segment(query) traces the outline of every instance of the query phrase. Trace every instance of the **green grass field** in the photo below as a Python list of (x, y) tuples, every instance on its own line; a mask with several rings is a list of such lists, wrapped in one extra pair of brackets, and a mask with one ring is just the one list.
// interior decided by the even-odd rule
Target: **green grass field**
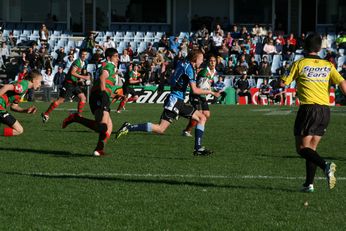
[[(203, 144), (216, 152), (212, 157), (193, 157), (193, 138), (182, 137), (181, 132), (188, 120), (182, 118), (169, 128), (165, 135), (133, 133), (115, 140), (113, 135), (106, 148), (108, 156), (99, 158), (91, 155), (97, 140), (98, 135), (76, 123), (61, 130), (61, 122), (68, 114), (68, 109), (77, 107), (72, 103), (67, 103), (54, 112), (47, 124), (42, 124), (39, 114), (29, 115), (12, 113), (24, 126), (25, 133), (18, 137), (0, 138), (0, 230), (326, 230), (344, 230), (346, 226), (345, 218), (346, 204), (346, 135), (346, 108), (333, 108), (331, 122), (318, 150), (322, 156), (332, 160), (337, 164), (337, 186), (333, 191), (328, 190), (322, 171), (318, 170), (314, 193), (310, 194), (298, 192), (305, 176), (305, 163), (295, 152), (292, 131), (297, 107), (232, 106), (211, 105), (212, 118), (207, 125)], [(132, 123), (149, 121), (158, 122), (163, 105), (148, 105), (132, 104), (127, 106), (127, 110), (120, 114), (112, 113), (114, 131), (125, 121)], [(36, 103), (41, 112), (47, 108), (47, 103)], [(91, 114), (87, 111), (83, 116), (91, 118)]]

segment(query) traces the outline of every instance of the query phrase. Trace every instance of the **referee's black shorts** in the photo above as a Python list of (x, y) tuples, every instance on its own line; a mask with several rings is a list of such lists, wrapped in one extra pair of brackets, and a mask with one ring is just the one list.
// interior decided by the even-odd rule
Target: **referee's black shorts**
[(295, 122), (294, 129), (294, 136), (306, 136), (310, 135), (323, 136), (325, 133), (330, 120), (330, 110), (329, 106), (313, 104), (307, 105), (300, 105)]

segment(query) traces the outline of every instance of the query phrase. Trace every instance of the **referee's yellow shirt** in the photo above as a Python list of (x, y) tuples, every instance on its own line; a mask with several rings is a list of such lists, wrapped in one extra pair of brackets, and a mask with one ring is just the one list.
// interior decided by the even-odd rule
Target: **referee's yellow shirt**
[(317, 56), (306, 56), (306, 57), (296, 61), (292, 65), (289, 73), (281, 77), (285, 85), (289, 85), (293, 81), (295, 80), (297, 85), (297, 93), (301, 104), (311, 104), (326, 105), (330, 105), (329, 101), (330, 85), (333, 84), (340, 84), (344, 79), (338, 72), (335, 68), (333, 64), (328, 61), (321, 59)]

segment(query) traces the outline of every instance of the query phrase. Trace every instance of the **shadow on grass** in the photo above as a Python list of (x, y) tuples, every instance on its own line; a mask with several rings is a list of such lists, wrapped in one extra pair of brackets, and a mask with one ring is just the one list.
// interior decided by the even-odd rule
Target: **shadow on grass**
[[(273, 158), (277, 158), (294, 159), (303, 159), (302, 157), (297, 154), (298, 155), (293, 155), (287, 156), (289, 155), (284, 156), (270, 155), (260, 155), (258, 156)], [(330, 161), (346, 161), (346, 157), (340, 157), (336, 156), (330, 157), (326, 157), (322, 156), (322, 158), (323, 158)]]
[(16, 152), (32, 154), (45, 155), (50, 155), (60, 157), (65, 157), (69, 158), (74, 157), (94, 157), (91, 155), (87, 155), (83, 154), (73, 153), (66, 151), (48, 150), (35, 149), (27, 148), (0, 148), (0, 151), (5, 151), (5, 153), (9, 152)]
[(59, 173), (54, 174), (44, 173), (7, 172), (6, 172), (1, 172), (0, 170), (0, 174), (11, 175), (24, 176), (41, 178), (52, 179), (79, 179), (86, 180), (109, 181), (121, 183), (128, 183), (151, 184), (160, 184), (176, 186), (187, 186), (207, 188), (216, 188), (235, 189), (254, 190), (277, 191), (295, 193), (299, 191), (295, 190), (282, 188), (277, 188), (270, 186), (260, 186), (256, 185), (252, 186), (248, 185), (238, 185), (220, 184), (212, 183), (198, 182), (182, 180), (181, 181), (172, 179), (162, 179), (142, 178), (138, 176), (134, 176), (131, 178), (124, 176), (123, 177), (117, 176), (102, 176), (84, 175), (80, 175), (64, 173), (59, 174)]

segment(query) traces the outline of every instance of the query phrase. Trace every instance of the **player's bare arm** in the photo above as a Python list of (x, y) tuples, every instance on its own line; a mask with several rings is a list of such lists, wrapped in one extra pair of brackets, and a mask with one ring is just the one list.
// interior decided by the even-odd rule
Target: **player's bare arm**
[(19, 106), (19, 104), (14, 104), (16, 103), (12, 104), (10, 108), (11, 108), (11, 110), (16, 112), (23, 113), (33, 114), (37, 112), (37, 108), (34, 106), (33, 105), (25, 109)]
[(77, 73), (77, 71), (78, 67), (73, 67), (71, 73), (73, 76), (79, 78), (79, 79), (90, 80), (90, 76), (88, 75), (81, 75)]
[(196, 85), (196, 83), (190, 83), (190, 86), (193, 93), (197, 95), (206, 95), (210, 94), (216, 97), (219, 97), (220, 96), (220, 92), (214, 92), (210, 90), (204, 90), (200, 88), (199, 89)]
[(8, 84), (4, 85), (1, 89), (0, 87), (0, 96), (4, 95), (5, 93), (9, 91), (13, 91), (14, 89), (14, 85), (10, 84)]

